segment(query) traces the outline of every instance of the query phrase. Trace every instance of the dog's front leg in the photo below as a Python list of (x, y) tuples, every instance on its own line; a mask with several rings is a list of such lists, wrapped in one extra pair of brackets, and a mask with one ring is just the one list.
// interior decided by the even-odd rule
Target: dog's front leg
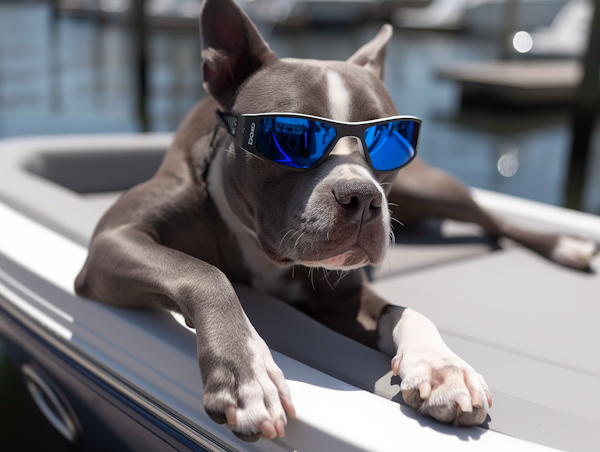
[(189, 325), (196, 328), (198, 360), (204, 386), (203, 403), (207, 414), (216, 422), (229, 424), (234, 433), (241, 438), (250, 441), (257, 440), (262, 434), (268, 438), (283, 436), (286, 419), (284, 408), (291, 417), (295, 416), (289, 390), (282, 373), (275, 363), (267, 346), (249, 322), (227, 277), (216, 267), (179, 251), (163, 246), (146, 230), (128, 226), (100, 231), (93, 239), (88, 259), (76, 281), (76, 291), (80, 295), (123, 307), (136, 308), (156, 307), (181, 312)]
[(399, 375), (402, 380), (401, 387), (402, 394), (406, 403), (423, 414), (429, 415), (442, 422), (465, 426), (482, 424), (486, 417), (486, 409), (492, 404), (489, 390), (482, 376), (476, 373), (472, 367), (450, 350), (443, 340), (434, 324), (424, 316), (411, 309), (392, 306), (388, 306), (386, 311), (382, 314), (379, 324), (380, 340), (380, 349), (393, 355), (392, 368), (395, 375)]

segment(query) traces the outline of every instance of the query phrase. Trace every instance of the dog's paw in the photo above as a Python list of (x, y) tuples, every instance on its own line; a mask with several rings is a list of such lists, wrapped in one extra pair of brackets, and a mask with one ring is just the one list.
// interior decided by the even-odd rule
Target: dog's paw
[(246, 441), (257, 441), (262, 435), (270, 439), (284, 436), (287, 420), (285, 412), (291, 417), (295, 417), (295, 411), (291, 399), (290, 391), (282, 372), (275, 363), (265, 342), (254, 332), (248, 345), (249, 365), (242, 366), (232, 360), (222, 360), (217, 364), (213, 363), (204, 380), (203, 404), (207, 413), (215, 422), (228, 425), (235, 435)]
[(402, 380), (401, 389), (404, 400), (410, 406), (422, 414), (431, 416), (441, 422), (464, 426), (479, 425), (486, 419), (486, 410), (492, 403), (489, 390), (482, 376), (476, 373), (467, 363), (451, 352), (442, 355), (429, 352), (408, 354), (404, 356), (396, 355), (392, 361), (392, 368), (395, 375), (399, 374)]
[(580, 270), (588, 270), (593, 259), (599, 250), (598, 244), (593, 241), (577, 237), (563, 235), (558, 237), (557, 242), (552, 251), (550, 257), (554, 261), (568, 267)]

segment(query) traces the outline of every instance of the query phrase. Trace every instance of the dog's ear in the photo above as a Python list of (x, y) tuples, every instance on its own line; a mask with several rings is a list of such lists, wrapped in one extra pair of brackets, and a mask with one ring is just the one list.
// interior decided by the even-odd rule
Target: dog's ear
[(362, 66), (369, 70), (373, 71), (377, 76), (383, 79), (384, 66), (384, 62), (388, 43), (392, 35), (393, 31), (392, 27), (388, 24), (385, 24), (374, 39), (361, 47), (358, 51), (347, 60), (348, 62)]
[(229, 109), (233, 104), (237, 90), (244, 80), (268, 62), (277, 58), (263, 39), (255, 26), (234, 0), (204, 0), (200, 14), (203, 66), (203, 78), (205, 90), (216, 99), (224, 109)]

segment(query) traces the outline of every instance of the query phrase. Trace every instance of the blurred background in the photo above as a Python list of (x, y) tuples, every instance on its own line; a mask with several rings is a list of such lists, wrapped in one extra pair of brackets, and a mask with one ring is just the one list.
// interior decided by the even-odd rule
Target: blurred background
[[(419, 116), (425, 121), (419, 153), (431, 164), (451, 172), (470, 185), (558, 205), (565, 205), (572, 140), (573, 107), (582, 72), (581, 60), (586, 51), (594, 4), (586, 0), (296, 0), (238, 0), (280, 57), (345, 59), (374, 35), (383, 22), (395, 24), (395, 33), (388, 52), (386, 84), (401, 113)], [(174, 130), (190, 107), (203, 96), (197, 16), (200, 0), (88, 0), (14, 1), (0, 0), (0, 138), (34, 134), (103, 133)], [(583, 167), (574, 174), (582, 186), (578, 209), (600, 214), (600, 133), (592, 134)]]
[[(414, 115), (424, 119), (419, 154), (431, 164), (452, 173), (468, 185), (600, 214), (600, 124), (597, 117), (600, 56), (600, 30), (591, 0), (238, 0), (280, 57), (346, 59), (360, 46), (372, 38), (385, 21), (396, 27), (388, 52), (385, 82), (401, 114)], [(197, 17), (201, 0), (70, 0), (36, 1), (0, 0), (0, 138), (29, 135), (174, 131), (188, 110), (206, 94), (202, 87), (201, 56)], [(30, 425), (45, 425), (14, 372), (0, 352), (0, 446), (12, 443), (11, 450), (61, 450), (56, 432), (30, 434)]]

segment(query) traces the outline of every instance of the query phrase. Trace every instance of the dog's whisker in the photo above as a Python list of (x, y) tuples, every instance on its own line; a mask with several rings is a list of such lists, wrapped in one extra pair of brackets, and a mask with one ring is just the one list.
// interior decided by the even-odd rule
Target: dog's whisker
[(342, 279), (350, 273), (350, 271), (344, 271), (342, 270), (338, 272), (339, 276), (338, 280), (337, 281), (334, 286), (335, 288), (339, 284)]
[(395, 221), (401, 225), (401, 226), (405, 226), (404, 224), (395, 218), (394, 217), (390, 217), (391, 219), (391, 220)]
[(281, 240), (279, 245), (278, 250), (281, 250), (282, 245), (283, 241), (288, 234), (294, 230), (292, 229), (290, 230), (285, 234)]
[(298, 243), (301, 238), (305, 233), (304, 231), (298, 238), (295, 243), (293, 250), (294, 253), (295, 251), (296, 247), (298, 244)]
[(309, 270), (309, 276), (311, 280), (311, 283), (313, 290), (316, 290), (314, 284), (314, 280), (313, 276), (314, 272), (314, 267), (311, 267)]
[(332, 290), (334, 290), (334, 288), (331, 284), (328, 279), (328, 276), (330, 272), (326, 272), (324, 278), (327, 283)]
[(294, 234), (292, 234), (286, 243), (286, 246), (288, 242), (299, 232), (300, 232), (300, 230), (296, 230), (298, 231), (294, 232)]
[(388, 201), (388, 205), (394, 206), (398, 207), (398, 204), (394, 203)]

